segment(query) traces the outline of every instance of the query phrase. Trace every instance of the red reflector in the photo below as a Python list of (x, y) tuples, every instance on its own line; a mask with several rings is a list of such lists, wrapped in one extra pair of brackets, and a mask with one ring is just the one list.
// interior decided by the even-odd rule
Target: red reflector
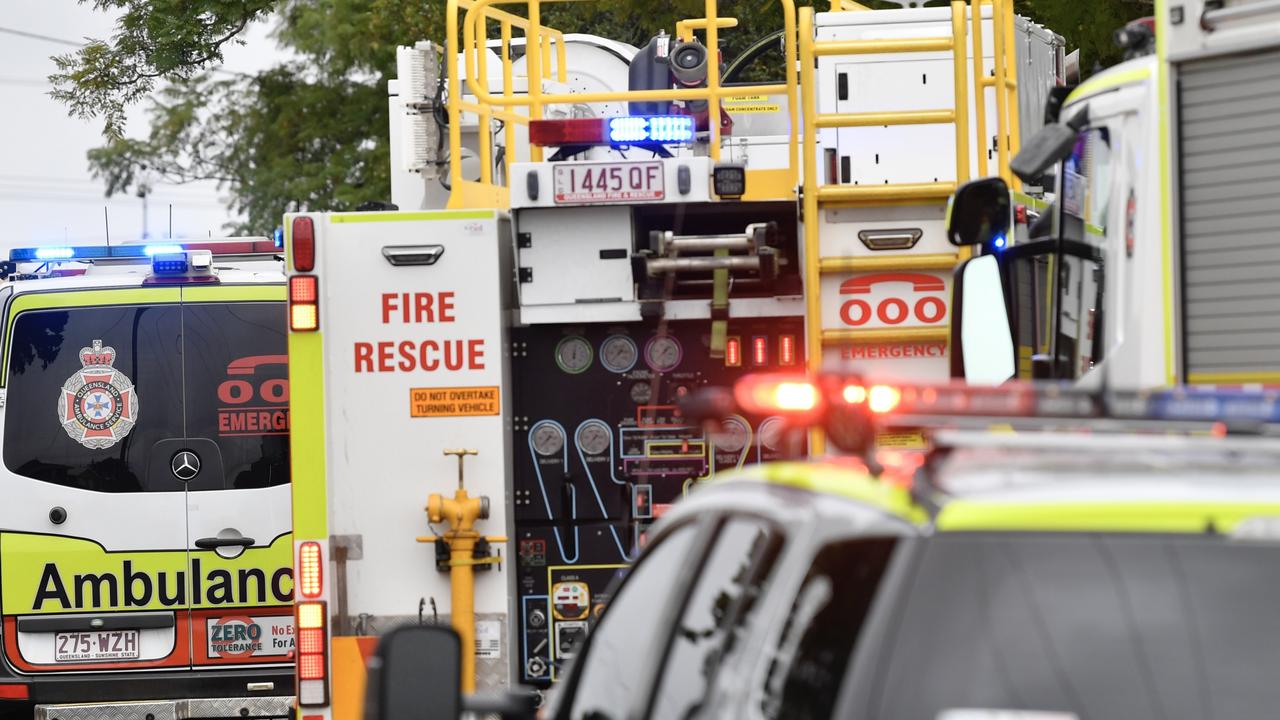
[(796, 357), (795, 354), (795, 336), (785, 335), (780, 337), (780, 364), (786, 366), (794, 365)]
[(290, 278), (290, 300), (294, 303), (314, 303), (318, 301), (317, 276), (295, 276)]
[(304, 654), (298, 658), (298, 675), (301, 680), (320, 680), (325, 678), (325, 657), (321, 654), (314, 654), (310, 655)]
[(753, 361), (756, 366), (762, 366), (767, 364), (768, 360), (768, 355), (767, 338), (762, 336), (757, 336), (753, 338)]
[(21, 700), (25, 700), (29, 699), (29, 688), (27, 684), (0, 684), (0, 699)]
[(729, 367), (738, 367), (742, 365), (741, 346), (741, 342), (739, 338), (735, 337), (730, 337), (726, 339), (725, 356), (725, 364)]
[(314, 227), (312, 219), (308, 217), (298, 217), (293, 219), (291, 231), (291, 256), (294, 269), (300, 272), (311, 272), (314, 268), (315, 256)]
[(318, 543), (313, 541), (307, 541), (300, 544), (299, 551), (299, 590), (302, 596), (308, 598), (318, 598), (322, 592), (323, 568), (321, 549)]
[(530, 144), (537, 146), (597, 145), (608, 143), (607, 118), (576, 118), (572, 119), (542, 120), (530, 120), (528, 134)]

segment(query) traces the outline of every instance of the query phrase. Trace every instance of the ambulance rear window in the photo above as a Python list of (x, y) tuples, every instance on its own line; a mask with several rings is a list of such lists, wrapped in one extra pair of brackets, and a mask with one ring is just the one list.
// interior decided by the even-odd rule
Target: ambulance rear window
[(107, 492), (182, 491), (181, 484), (171, 476), (149, 476), (150, 448), (164, 439), (181, 436), (183, 421), (181, 342), (181, 307), (174, 305), (73, 308), (22, 312), (15, 319), (8, 351), (3, 452), (5, 466), (14, 473), (39, 480), (82, 489)]
[[(222, 460), (225, 489), (262, 488), (289, 482), (288, 431), (289, 427), (286, 317), (284, 304), (276, 302), (187, 304), (184, 308), (186, 363), (186, 420), (188, 437), (210, 438), (217, 443)], [(219, 489), (210, 485), (193, 485), (193, 489)]]
[[(37, 480), (99, 492), (171, 492), (268, 487), (288, 483), (288, 395), (284, 304), (279, 301), (114, 307), (90, 307), (26, 311), (16, 317), (8, 350), (3, 456), (7, 470)], [(204, 457), (205, 471), (189, 483), (180, 482), (170, 470), (170, 457), (178, 446), (195, 448)]]

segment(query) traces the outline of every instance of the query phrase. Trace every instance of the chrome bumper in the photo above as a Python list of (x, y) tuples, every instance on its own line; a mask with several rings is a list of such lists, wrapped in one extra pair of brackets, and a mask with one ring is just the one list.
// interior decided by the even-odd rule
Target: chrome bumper
[(35, 707), (34, 720), (192, 720), (221, 718), (248, 719), (292, 719), (294, 712), (294, 699), (291, 695), (278, 697), (222, 698), (65, 704), (57, 705), (39, 705)]

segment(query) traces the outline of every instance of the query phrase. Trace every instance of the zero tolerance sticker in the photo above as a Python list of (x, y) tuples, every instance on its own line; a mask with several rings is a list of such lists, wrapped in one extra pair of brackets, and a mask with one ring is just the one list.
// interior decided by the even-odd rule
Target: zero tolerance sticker
[(104, 347), (101, 339), (95, 339), (90, 347), (81, 348), (79, 355), (83, 367), (66, 380), (62, 387), (58, 405), (58, 418), (63, 428), (72, 439), (89, 449), (104, 449), (110, 447), (129, 434), (137, 420), (139, 400), (132, 382), (125, 374), (113, 367), (116, 354), (112, 347)]

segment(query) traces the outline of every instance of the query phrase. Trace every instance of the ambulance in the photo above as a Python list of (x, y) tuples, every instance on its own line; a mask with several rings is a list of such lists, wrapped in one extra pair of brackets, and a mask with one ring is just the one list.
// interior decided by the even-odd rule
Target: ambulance
[(150, 244), (12, 249), (0, 288), (3, 356), (0, 362), (0, 495), (0, 606), (4, 615), (0, 635), (0, 709), (44, 719), (110, 718), (285, 717), (293, 708), (293, 639), (285, 293), (276, 242), (263, 237)]

